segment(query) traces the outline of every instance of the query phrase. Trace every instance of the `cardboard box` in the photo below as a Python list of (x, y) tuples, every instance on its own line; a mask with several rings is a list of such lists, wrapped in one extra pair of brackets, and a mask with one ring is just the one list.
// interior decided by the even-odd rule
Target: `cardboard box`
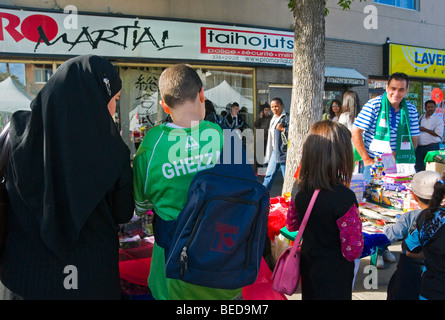
[(426, 166), (426, 170), (429, 171), (435, 171), (441, 174), (442, 175), (445, 170), (445, 164), (436, 162), (427, 162)]

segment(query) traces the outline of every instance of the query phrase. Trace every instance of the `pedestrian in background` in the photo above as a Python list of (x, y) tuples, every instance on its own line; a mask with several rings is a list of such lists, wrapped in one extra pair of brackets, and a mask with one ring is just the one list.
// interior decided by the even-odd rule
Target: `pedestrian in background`
[(415, 168), (417, 173), (418, 172), (426, 169), (424, 160), (427, 153), (430, 151), (440, 150), (440, 144), (442, 140), (444, 129), (444, 125), (443, 118), (438, 116), (434, 116), (436, 109), (436, 102), (433, 100), (429, 100), (425, 102), (425, 111), (426, 113), (419, 118), (419, 127), (420, 133), (418, 145), (415, 151), (416, 157), (416, 163)]
[(360, 104), (358, 96), (356, 92), (351, 90), (349, 90), (344, 93), (342, 101), (341, 110), (338, 122), (346, 126), (350, 131), (351, 129), (356, 117), (359, 112)]
[(279, 169), (281, 170), (284, 179), (285, 173), (285, 168), (287, 152), (287, 140), (289, 124), (289, 116), (284, 109), (283, 101), (278, 97), (271, 100), (270, 106), (273, 113), (268, 132), (266, 151), (264, 162), (268, 164), (267, 167), (264, 180), (263, 185), (267, 187), (270, 192), (274, 179)]
[(254, 127), (258, 130), (256, 131), (260, 133), (256, 135), (257, 139), (261, 139), (263, 142), (263, 148), (264, 146), (263, 152), (265, 152), (267, 145), (268, 134), (270, 123), (272, 116), (269, 104), (267, 103), (261, 106), (261, 110), (255, 122), (254, 123)]
[(239, 132), (243, 132), (244, 123), (245, 125), (244, 120), (241, 114), (239, 113), (240, 109), (238, 102), (234, 102), (231, 106), (230, 113), (229, 113), (225, 116), (223, 124), (225, 128), (228, 128), (234, 130), (239, 130)]
[(213, 104), (210, 100), (206, 99), (205, 102), (205, 111), (206, 109), (205, 116), (205, 120), (215, 123), (219, 123), (219, 117), (217, 116), (215, 108)]
[(341, 103), (339, 100), (335, 99), (331, 102), (328, 112), (329, 114), (329, 120), (338, 121), (339, 117), (341, 113)]

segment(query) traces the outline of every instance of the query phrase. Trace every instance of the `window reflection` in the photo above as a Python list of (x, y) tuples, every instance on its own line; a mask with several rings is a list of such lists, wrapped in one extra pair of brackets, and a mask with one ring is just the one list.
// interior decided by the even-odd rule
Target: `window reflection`
[[(122, 66), (118, 70), (123, 83), (119, 106), (120, 110), (119, 118), (121, 131), (123, 139), (130, 147), (133, 155), (136, 151), (136, 147), (143, 137), (145, 129), (163, 122), (169, 121), (160, 104), (160, 97), (158, 87), (159, 78), (165, 67), (151, 66), (132, 67)], [(203, 82), (205, 97), (212, 102), (219, 117), (223, 111), (227, 111), (232, 103), (237, 102), (240, 106), (240, 110), (246, 123), (246, 128), (253, 129), (253, 69), (243, 70), (231, 69), (203, 68), (197, 67), (195, 69)]]

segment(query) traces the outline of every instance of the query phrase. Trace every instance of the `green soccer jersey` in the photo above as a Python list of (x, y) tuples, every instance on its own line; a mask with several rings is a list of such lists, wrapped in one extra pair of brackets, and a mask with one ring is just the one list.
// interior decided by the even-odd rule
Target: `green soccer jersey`
[[(222, 131), (219, 125), (203, 120), (197, 125), (190, 128), (175, 128), (164, 124), (151, 128), (147, 133), (135, 156), (133, 164), (134, 174), (134, 193), (136, 209), (139, 214), (144, 214), (152, 208), (163, 220), (176, 220), (187, 200), (188, 188), (195, 174), (200, 171), (213, 167), (218, 159), (223, 143)], [(193, 285), (182, 281), (165, 278), (165, 261), (164, 250), (155, 243), (153, 251), (148, 283), (154, 299), (233, 299), (240, 293), (240, 289), (234, 290), (215, 289)]]

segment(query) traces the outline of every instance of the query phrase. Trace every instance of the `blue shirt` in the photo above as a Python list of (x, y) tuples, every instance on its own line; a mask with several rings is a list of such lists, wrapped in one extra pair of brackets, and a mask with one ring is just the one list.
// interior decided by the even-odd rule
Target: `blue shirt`
[[(363, 137), (366, 150), (371, 158), (381, 155), (370, 151), (369, 147), (374, 137), (376, 128), (377, 120), (381, 106), (382, 96), (380, 96), (370, 100), (365, 104), (354, 122), (354, 126), (364, 130)], [(390, 108), (390, 142), (391, 148), (394, 152), (396, 150), (397, 132), (398, 125), (400, 121), (400, 109), (397, 113), (393, 107)], [(411, 136), (419, 136), (420, 132), (418, 122), (418, 115), (417, 108), (411, 103), (407, 102), (407, 106), (409, 115)]]

